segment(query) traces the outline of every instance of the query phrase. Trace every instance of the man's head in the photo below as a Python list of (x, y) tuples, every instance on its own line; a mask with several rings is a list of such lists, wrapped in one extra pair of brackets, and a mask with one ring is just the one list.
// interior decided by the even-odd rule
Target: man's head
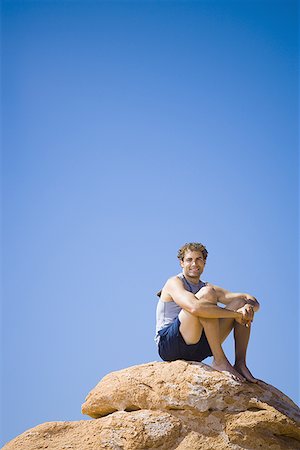
[(184, 276), (189, 280), (194, 283), (198, 283), (201, 275), (204, 269), (206, 260), (208, 253), (204, 245), (200, 243), (187, 243), (179, 249), (178, 254), (178, 259), (180, 260), (180, 264), (183, 270)]
[(205, 263), (208, 253), (204, 245), (200, 243), (194, 242), (190, 243), (187, 243), (182, 246), (178, 251), (178, 255), (177, 256), (180, 261), (184, 261), (184, 257), (187, 251), (192, 251), (201, 252)]

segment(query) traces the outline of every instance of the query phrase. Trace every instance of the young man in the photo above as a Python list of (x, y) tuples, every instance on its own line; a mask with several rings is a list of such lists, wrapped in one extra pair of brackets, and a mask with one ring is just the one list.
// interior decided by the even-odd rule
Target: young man
[[(201, 281), (200, 277), (204, 269), (208, 253), (204, 245), (200, 243), (188, 243), (181, 247), (178, 252), (182, 273), (168, 279), (162, 290), (157, 294), (160, 298), (158, 302), (156, 316), (157, 320), (155, 341), (157, 342), (159, 355), (164, 361), (171, 361), (179, 359), (194, 361), (201, 361), (209, 356), (213, 356), (212, 368), (221, 371), (228, 371), (241, 381), (247, 380), (254, 383), (257, 381), (246, 366), (246, 353), (254, 314), (259, 308), (259, 302), (252, 296), (245, 293), (234, 293), (217, 286)], [(234, 332), (235, 348), (235, 363), (233, 367), (226, 357), (221, 345), (233, 328)], [(226, 308), (218, 307), (218, 302), (224, 304)]]

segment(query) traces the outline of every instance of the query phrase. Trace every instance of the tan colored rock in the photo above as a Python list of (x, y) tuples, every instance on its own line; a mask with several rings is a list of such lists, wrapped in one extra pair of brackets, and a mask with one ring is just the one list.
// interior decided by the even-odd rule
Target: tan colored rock
[(81, 411), (97, 419), (75, 422), (53, 422), (40, 425), (22, 434), (3, 447), (3, 450), (37, 450), (41, 449), (54, 450), (144, 450), (149, 449), (172, 450), (238, 450), (243, 449), (300, 450), (300, 412), (298, 407), (285, 395), (273, 387), (262, 382), (258, 385), (237, 382), (230, 374), (219, 373), (204, 364), (182, 361), (173, 362), (156, 362), (128, 368), (105, 376), (88, 395)]
[(272, 406), (291, 418), (300, 423), (300, 412), (298, 407), (286, 396), (274, 387), (262, 382), (258, 385), (247, 382), (242, 383), (237, 381), (229, 374), (221, 373), (202, 363), (178, 360), (173, 362), (155, 362), (134, 366), (106, 375), (88, 395), (85, 402), (82, 406), (82, 413), (95, 418), (101, 417), (118, 410), (127, 411), (142, 409), (174, 410), (179, 409), (190, 410), (195, 412), (216, 411), (228, 411), (235, 413), (255, 408), (261, 409), (262, 403)]
[(93, 417), (100, 417), (117, 410), (129, 411), (141, 409), (148, 409), (166, 411), (179, 419), (182, 424), (181, 436), (185, 439), (177, 446), (179, 450), (216, 449), (263, 449), (267, 448), (278, 449), (300, 449), (300, 412), (298, 407), (286, 396), (274, 387), (262, 382), (255, 384), (238, 382), (230, 374), (220, 373), (201, 363), (181, 361), (172, 362), (156, 362), (132, 367), (106, 375), (88, 395), (81, 411)]
[(51, 422), (40, 425), (25, 432), (4, 446), (2, 450), (38, 450), (42, 449), (53, 450), (102, 450), (106, 449), (123, 450), (132, 450), (151, 449), (158, 448), (164, 450), (170, 450), (180, 438), (181, 424), (180, 420), (164, 412), (143, 410), (130, 413), (122, 412), (117, 412), (101, 419), (75, 422)]
[[(219, 435), (210, 437), (208, 436), (202, 435), (196, 432), (192, 431), (184, 438), (176, 449), (177, 450), (229, 450), (235, 448), (230, 445), (228, 437), (225, 433), (220, 433)], [(238, 449), (241, 447), (235, 447)]]
[(231, 417), (228, 414), (225, 430), (230, 439), (231, 444), (237, 444), (243, 448), (264, 449), (267, 442), (268, 448), (277, 449), (300, 449), (300, 430), (291, 419), (282, 414), (274, 408), (265, 404), (263, 410), (256, 410), (243, 412)]

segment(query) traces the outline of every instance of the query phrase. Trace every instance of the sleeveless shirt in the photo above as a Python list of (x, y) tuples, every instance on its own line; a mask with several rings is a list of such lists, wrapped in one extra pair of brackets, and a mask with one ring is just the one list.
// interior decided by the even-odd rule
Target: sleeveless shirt
[[(160, 337), (158, 333), (160, 330), (173, 323), (177, 317), (180, 312), (182, 308), (175, 302), (173, 300), (168, 302), (164, 302), (160, 299), (159, 299), (156, 310), (156, 334), (154, 340), (158, 345)], [(183, 281), (184, 288), (188, 291), (194, 294), (199, 291), (202, 287), (206, 285), (206, 283), (200, 280), (196, 285), (190, 282), (184, 277), (183, 273), (180, 273), (176, 276)]]

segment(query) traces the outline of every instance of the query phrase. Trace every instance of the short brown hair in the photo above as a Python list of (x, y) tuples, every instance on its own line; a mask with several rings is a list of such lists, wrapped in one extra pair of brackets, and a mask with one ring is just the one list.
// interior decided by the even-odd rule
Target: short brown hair
[(185, 255), (185, 252), (189, 250), (192, 251), (199, 251), (201, 252), (204, 259), (206, 261), (208, 253), (208, 252), (204, 245), (200, 243), (194, 242), (190, 243), (187, 243), (182, 246), (178, 251), (178, 252), (177, 256), (179, 260), (183, 260)]

